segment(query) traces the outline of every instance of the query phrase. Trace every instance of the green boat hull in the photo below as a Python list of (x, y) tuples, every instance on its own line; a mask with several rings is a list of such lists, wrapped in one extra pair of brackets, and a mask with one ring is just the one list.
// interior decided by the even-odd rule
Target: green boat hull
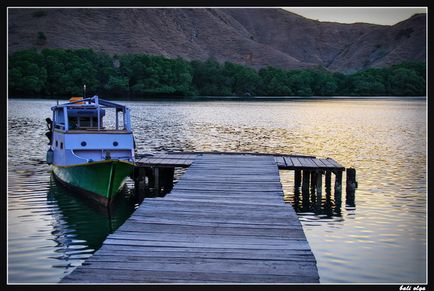
[(104, 205), (108, 206), (122, 188), (123, 187), (128, 176), (131, 176), (134, 170), (134, 164), (128, 162), (116, 160), (106, 160), (98, 162), (93, 162), (85, 164), (66, 166), (61, 166), (53, 165), (53, 172), (56, 178), (65, 185), (73, 188)]

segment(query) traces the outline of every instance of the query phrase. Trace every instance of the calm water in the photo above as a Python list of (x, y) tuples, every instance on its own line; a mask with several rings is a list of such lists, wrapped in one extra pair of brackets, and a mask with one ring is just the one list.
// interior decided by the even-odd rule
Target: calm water
[[(344, 194), (340, 211), (324, 206), (330, 204), (324, 199), (323, 208), (315, 210), (296, 205), (305, 233), (317, 260), (321, 282), (378, 283), (426, 283), (426, 217), (427, 213), (426, 120), (426, 99), (371, 99), (367, 100), (311, 100), (253, 101), (125, 102), (130, 108), (139, 153), (166, 151), (246, 151), (272, 153), (302, 154), (333, 158), (345, 166), (356, 168), (358, 184), (355, 205), (346, 206)], [(114, 209), (106, 210), (95, 207), (57, 184), (51, 176), (49, 166), (44, 163), (47, 144), (45, 118), (51, 116), (50, 106), (55, 105), (55, 101), (38, 100), (24, 101), (11, 99), (8, 105), (8, 283), (33, 282), (57, 282), (98, 249), (105, 237), (119, 226), (139, 205), (132, 195), (131, 182)], [(282, 170), (281, 177), (287, 202), (294, 204), (293, 176)]]

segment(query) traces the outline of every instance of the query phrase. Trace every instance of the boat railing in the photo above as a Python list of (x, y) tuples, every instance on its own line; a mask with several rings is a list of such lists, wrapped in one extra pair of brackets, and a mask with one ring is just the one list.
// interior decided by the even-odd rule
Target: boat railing
[[(59, 120), (64, 123), (63, 127), (55, 127), (62, 130), (67, 131), (74, 129), (70, 125), (76, 124), (80, 129), (80, 118), (84, 117), (90, 118), (90, 122), (91, 128), (94, 122), (96, 122), (97, 131), (104, 130), (102, 119), (104, 115), (104, 108), (111, 108), (115, 109), (115, 129), (118, 130), (122, 120), (122, 127), (131, 132), (130, 110), (125, 106), (111, 102), (106, 100), (100, 99), (96, 95), (93, 97), (74, 101), (60, 105), (52, 107), (53, 113), (53, 120), (56, 124)], [(94, 121), (94, 115), (84, 116), (78, 116), (77, 113), (73, 113), (76, 115), (70, 116), (68, 111), (72, 110), (73, 111), (80, 107), (84, 108), (89, 107), (97, 112), (96, 120)], [(119, 112), (122, 112), (121, 120), (119, 116), (118, 116)], [(76, 119), (76, 121), (73, 119), (70, 120), (70, 117)], [(90, 102), (87, 105), (86, 102)]]

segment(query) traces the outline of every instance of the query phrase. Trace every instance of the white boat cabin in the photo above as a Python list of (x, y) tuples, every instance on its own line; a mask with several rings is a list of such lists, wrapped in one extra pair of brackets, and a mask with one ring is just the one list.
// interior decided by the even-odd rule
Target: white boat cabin
[(128, 108), (122, 105), (111, 102), (98, 98), (98, 95), (93, 97), (84, 99), (75, 97), (71, 98), (70, 102), (52, 107), (53, 115), (51, 127), (51, 149), (53, 152), (52, 163), (59, 166), (63, 166), (74, 165), (105, 160), (122, 160), (134, 162), (135, 145), (130, 120), (130, 112)]

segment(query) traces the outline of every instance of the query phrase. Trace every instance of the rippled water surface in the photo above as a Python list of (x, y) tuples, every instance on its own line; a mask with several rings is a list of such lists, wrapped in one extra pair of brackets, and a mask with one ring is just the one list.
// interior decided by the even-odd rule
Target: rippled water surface
[[(314, 155), (320, 157), (331, 157), (346, 167), (356, 167), (358, 184), (355, 205), (346, 205), (344, 194), (341, 209), (336, 211), (332, 195), (331, 201), (324, 197), (321, 209), (305, 208), (300, 201), (294, 199), (292, 172), (281, 171), (281, 180), (284, 187), (286, 201), (293, 204), (297, 210), (308, 240), (317, 261), (321, 282), (380, 283), (426, 283), (426, 217), (427, 213), (426, 176), (426, 99), (356, 99), (349, 100), (219, 101), (124, 102), (132, 109), (131, 116), (139, 153), (152, 153), (164, 151), (239, 151)], [(8, 105), (8, 283), (31, 282), (57, 282), (98, 249), (106, 236), (114, 230), (139, 206), (131, 196), (132, 182), (113, 209), (99, 209), (55, 182), (50, 173), (50, 167), (44, 163), (47, 144), (45, 118), (51, 116), (50, 108), (56, 101), (10, 99)]]

